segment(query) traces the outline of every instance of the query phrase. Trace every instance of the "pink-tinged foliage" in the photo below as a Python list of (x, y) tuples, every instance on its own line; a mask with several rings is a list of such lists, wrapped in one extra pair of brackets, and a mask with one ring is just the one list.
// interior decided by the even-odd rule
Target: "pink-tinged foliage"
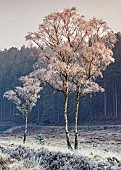
[(37, 100), (40, 96), (38, 94), (42, 89), (42, 87), (40, 87), (40, 81), (38, 79), (27, 77), (29, 76), (23, 76), (19, 79), (22, 81), (23, 85), (23, 87), (16, 87), (14, 91), (12, 90), (7, 91), (4, 93), (4, 97), (5, 97), (9, 100), (10, 100), (14, 103), (16, 104), (17, 108), (21, 113), (22, 111), (23, 117), (24, 117), (28, 116), (30, 113), (34, 105), (35, 106), (37, 102)]
[[(91, 19), (87, 21), (84, 16), (80, 16), (77, 12), (75, 6), (70, 9), (65, 9), (64, 11), (52, 13), (44, 18), (43, 23), (39, 25), (38, 31), (34, 33), (29, 33), (25, 38), (32, 41), (39, 47), (40, 53), (40, 61), (47, 64), (45, 65), (47, 66), (36, 71), (39, 77), (48, 83), (56, 89), (64, 91), (67, 85), (68, 85), (70, 91), (74, 91), (77, 85), (84, 89), (89, 87), (89, 80), (91, 81), (90, 85), (93, 83), (93, 89), (95, 84), (95, 88), (99, 87), (99, 92), (101, 88), (94, 82), (97, 77), (102, 76), (102, 72), (110, 63), (114, 62), (112, 50), (116, 41), (116, 36), (102, 19), (99, 20), (95, 18)], [(65, 83), (67, 74), (68, 76), (68, 84)], [(86, 83), (88, 85), (86, 88)]]
[[(64, 112), (66, 135), (68, 148), (72, 148), (70, 142), (68, 130), (68, 119), (67, 115), (68, 101), (68, 95), (69, 91), (77, 90), (76, 104), (75, 109), (75, 144), (74, 148), (77, 149), (78, 147), (78, 133), (77, 129), (78, 121), (78, 115), (79, 101), (81, 94), (85, 94), (84, 95), (95, 92), (104, 91), (95, 81), (97, 77), (102, 77), (102, 73), (110, 63), (114, 62), (112, 50), (116, 41), (116, 37), (114, 33), (110, 29), (105, 21), (94, 18), (88, 21), (84, 17), (77, 14), (76, 8), (72, 7), (71, 9), (65, 9), (64, 11), (52, 13), (44, 18), (43, 23), (39, 25), (38, 31), (34, 33), (30, 33), (26, 36), (26, 40), (31, 40), (39, 47), (40, 57), (37, 64), (38, 70), (31, 74), (31, 76), (36, 76), (42, 80), (47, 83), (55, 89), (60, 90), (64, 93), (65, 97), (65, 101)], [(40, 63), (44, 63), (43, 65)]]

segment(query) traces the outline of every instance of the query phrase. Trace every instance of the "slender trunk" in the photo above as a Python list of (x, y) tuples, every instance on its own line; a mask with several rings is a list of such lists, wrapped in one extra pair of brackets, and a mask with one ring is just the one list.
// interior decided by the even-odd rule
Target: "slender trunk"
[(13, 104), (13, 109), (12, 114), (14, 117), (15, 110), (15, 106)]
[(39, 113), (40, 115), (40, 106), (38, 105), (37, 112), (38, 113), (37, 116), (38, 114), (37, 119), (39, 122), (40, 117)]
[(118, 110), (117, 97), (117, 91), (115, 91), (115, 107), (116, 117), (118, 117)]
[(112, 95), (113, 103), (112, 107), (113, 111), (113, 117), (114, 119), (116, 114), (115, 113), (115, 87), (112, 83), (112, 91), (113, 91)]
[(106, 118), (107, 114), (107, 105), (106, 96), (106, 92), (104, 92), (104, 115)]
[(68, 118), (67, 114), (68, 102), (68, 73), (66, 73), (66, 89), (64, 94), (65, 100), (64, 111), (65, 125), (66, 137), (68, 149), (71, 149), (72, 151), (72, 147), (70, 141), (70, 137), (68, 129)]
[(91, 94), (89, 99), (90, 109), (90, 116), (91, 122), (93, 118), (92, 109), (91, 96)]
[(64, 111), (65, 125), (66, 137), (68, 149), (72, 149), (70, 141), (70, 137), (68, 129), (68, 118), (67, 114), (68, 100), (68, 89), (66, 89), (65, 96), (65, 102)]
[(3, 111), (4, 121), (6, 117), (5, 114), (5, 106), (3, 104)]
[(117, 118), (118, 116), (118, 105), (117, 94), (117, 90), (116, 86), (117, 88), (116, 83), (115, 81), (115, 114)]
[(60, 118), (59, 115), (60, 117), (59, 112), (59, 103), (57, 106), (57, 119), (59, 124), (60, 120)]
[[(106, 119), (107, 115), (107, 103), (106, 92), (105, 90), (103, 95), (104, 97), (104, 116)], [(104, 89), (106, 89), (106, 81), (104, 79)]]
[(75, 109), (75, 142), (74, 149), (77, 150), (78, 148), (78, 118), (79, 104), (79, 100), (81, 91), (79, 85), (77, 88), (76, 104)]
[(9, 106), (10, 108), (9, 109), (10, 113), (9, 111), (10, 115), (9, 114), (10, 120), (12, 116), (11, 115), (11, 109), (12, 111), (11, 106), (11, 101)]
[(1, 103), (1, 109), (0, 107), (1, 111), (0, 109), (1, 113), (1, 120), (2, 118), (2, 105)]
[(25, 129), (24, 134), (23, 143), (25, 143), (27, 135), (28, 122), (28, 116), (26, 116), (25, 119)]

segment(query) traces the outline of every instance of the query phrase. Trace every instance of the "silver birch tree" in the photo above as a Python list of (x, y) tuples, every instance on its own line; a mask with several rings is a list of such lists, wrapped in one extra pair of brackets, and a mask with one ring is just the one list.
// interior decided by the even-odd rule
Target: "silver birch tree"
[(103, 91), (105, 90), (102, 88), (95, 82), (98, 77), (103, 77), (102, 73), (110, 63), (113, 63), (114, 61), (112, 50), (116, 41), (116, 37), (115, 35), (107, 25), (107, 23), (102, 20), (99, 20), (95, 18), (91, 19), (93, 20), (88, 21), (87, 26), (87, 33), (85, 39), (85, 46), (82, 51), (81, 51), (79, 60), (78, 61), (76, 66), (76, 63), (73, 67), (73, 71), (71, 71), (71, 75), (70, 75), (73, 82), (76, 85), (77, 89), (77, 96), (75, 110), (75, 149), (79, 148), (78, 147), (78, 132), (77, 130), (78, 116), (79, 100), (81, 95), (85, 95), (96, 92)]
[(17, 108), (22, 114), (17, 114), (20, 116), (24, 118), (25, 120), (25, 127), (24, 134), (23, 143), (25, 143), (27, 135), (28, 125), (28, 118), (31, 112), (33, 107), (36, 106), (37, 100), (40, 96), (38, 94), (42, 88), (41, 86), (40, 88), (40, 81), (38, 79), (27, 77), (29, 76), (23, 76), (19, 79), (22, 81), (23, 85), (23, 87), (15, 87), (15, 90), (11, 90), (7, 91), (4, 93), (4, 97), (8, 99), (9, 100), (10, 100), (15, 104)]
[[(112, 53), (111, 49), (116, 40), (113, 32), (108, 28), (106, 23), (101, 20), (94, 19), (87, 21), (84, 16), (80, 16), (77, 12), (75, 6), (70, 9), (65, 9), (60, 12), (56, 12), (52, 13), (44, 18), (43, 23), (39, 25), (38, 31), (33, 33), (28, 33), (26, 39), (31, 41), (35, 43), (39, 48), (40, 59), (38, 61), (37, 66), (44, 64), (44, 68), (40, 68), (36, 73), (43, 79), (44, 76), (45, 81), (56, 90), (60, 90), (63, 92), (65, 100), (64, 109), (65, 127), (67, 143), (68, 148), (72, 148), (70, 141), (70, 138), (68, 128), (68, 116), (67, 112), (68, 104), (68, 95), (70, 91), (77, 89), (77, 100), (76, 104), (75, 125), (75, 143), (79, 140), (77, 138), (78, 134), (77, 129), (78, 116), (79, 98), (80, 94), (91, 93), (102, 89), (94, 81), (97, 77), (102, 75), (102, 71), (106, 68), (106, 66), (113, 62)], [(75, 148), (77, 148), (77, 144), (75, 144)]]

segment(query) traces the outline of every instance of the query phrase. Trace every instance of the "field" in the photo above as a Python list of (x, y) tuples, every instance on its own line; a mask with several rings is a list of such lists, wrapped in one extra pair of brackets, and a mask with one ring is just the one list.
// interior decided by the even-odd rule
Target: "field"
[[(89, 170), (87, 169), (96, 170), (121, 170), (121, 126), (116, 125), (114, 126), (85, 126), (79, 127), (79, 147), (78, 151), (69, 151), (66, 145), (65, 132), (64, 127), (51, 126), (49, 127), (44, 127), (36, 125), (29, 125), (27, 140), (24, 145), (22, 142), (24, 127), (21, 126), (8, 128), (7, 130), (1, 126), (1, 129), (4, 129), (0, 135), (0, 168), (8, 170), (28, 170), (26, 169), (33, 170), (75, 170)], [(71, 136), (71, 140), (73, 146), (74, 144), (74, 136), (73, 127), (70, 127), (69, 129)]]

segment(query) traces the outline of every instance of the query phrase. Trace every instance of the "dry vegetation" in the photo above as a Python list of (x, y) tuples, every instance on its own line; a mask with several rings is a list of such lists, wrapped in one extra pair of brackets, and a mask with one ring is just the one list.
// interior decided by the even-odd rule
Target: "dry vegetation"
[[(66, 146), (66, 142), (65, 138), (64, 127), (47, 127), (33, 126), (29, 126), (29, 131), (28, 138), (26, 144), (22, 144), (22, 136), (24, 129), (23, 127), (19, 127), (11, 128), (5, 131), (4, 134), (1, 134), (0, 145), (0, 165), (3, 169), (18, 170), (22, 168), (22, 170), (27, 168), (32, 170), (43, 169), (57, 169), (55, 170), (67, 169), (71, 170), (72, 169), (78, 170), (79, 169), (85, 170), (92, 169), (96, 170), (98, 169), (102, 170), (107, 168), (109, 170), (121, 170), (121, 152), (120, 154), (121, 146), (121, 133), (120, 135), (121, 126), (87, 126), (79, 127), (79, 149), (76, 153), (73, 151), (69, 151)], [(70, 127), (71, 137), (74, 135), (73, 131), (73, 127)], [(74, 144), (74, 141), (71, 142)]]

